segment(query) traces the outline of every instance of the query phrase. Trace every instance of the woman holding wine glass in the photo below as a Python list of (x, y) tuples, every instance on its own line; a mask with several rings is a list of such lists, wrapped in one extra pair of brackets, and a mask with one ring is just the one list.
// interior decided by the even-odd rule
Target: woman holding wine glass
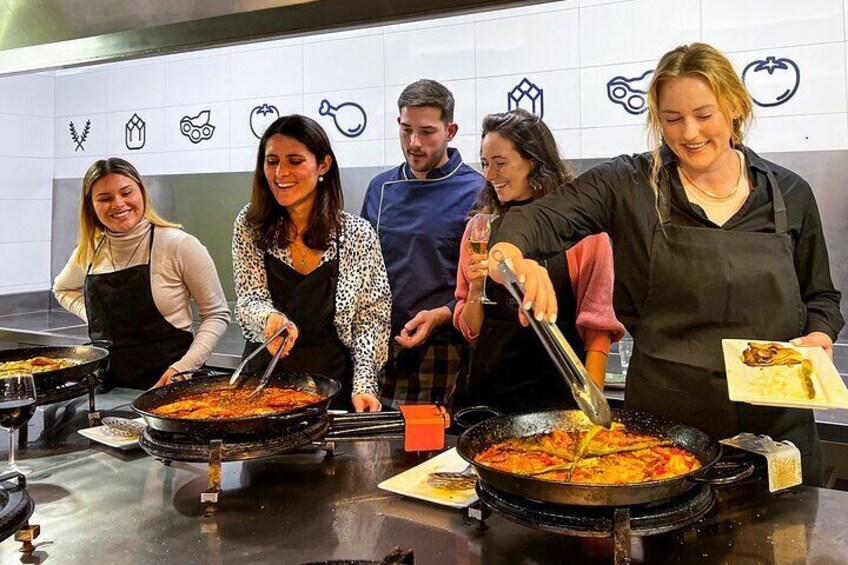
[[(572, 178), (560, 158), (553, 135), (545, 123), (529, 112), (521, 109), (487, 116), (483, 122), (481, 161), (486, 181), (463, 239), (468, 243), (461, 248), (456, 293), (457, 303), (453, 322), (473, 348), (468, 372), (458, 383), (453, 407), (484, 404), (508, 413), (524, 410), (574, 406), (571, 395), (532, 329), (523, 327), (518, 323), (516, 302), (503, 287), (494, 284), (486, 293), (487, 249), (492, 220), (510, 209), (532, 202)], [(603, 386), (610, 343), (624, 336), (624, 328), (615, 317), (612, 306), (613, 273), (611, 248), (606, 234), (584, 239), (580, 244), (549, 259), (546, 263), (558, 299), (564, 306), (557, 324), (575, 351), (580, 352), (590, 375), (599, 386)]]
[(22, 473), (15, 460), (15, 433), (30, 420), (36, 409), (36, 393), (34, 381), (32, 374), (16, 372), (0, 372), (0, 426), (9, 433), (9, 447), (8, 462), (2, 472), (3, 476), (9, 473)]

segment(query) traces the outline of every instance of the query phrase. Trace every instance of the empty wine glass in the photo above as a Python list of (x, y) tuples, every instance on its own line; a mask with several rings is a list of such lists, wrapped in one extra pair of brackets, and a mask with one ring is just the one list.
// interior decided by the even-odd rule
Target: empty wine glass
[[(491, 234), (491, 224), (497, 216), (493, 214), (488, 214), (480, 213), (474, 215), (471, 220), (470, 233), (469, 241), (473, 252), (477, 254), (488, 252), (488, 245)], [(487, 276), (484, 274), (483, 279), (482, 293), (476, 301), (481, 304), (497, 304), (486, 296), (486, 284)]]
[(21, 472), (15, 461), (15, 432), (30, 420), (36, 409), (36, 391), (32, 374), (17, 372), (0, 373), (0, 426), (9, 432), (9, 449), (8, 462), (2, 474)]

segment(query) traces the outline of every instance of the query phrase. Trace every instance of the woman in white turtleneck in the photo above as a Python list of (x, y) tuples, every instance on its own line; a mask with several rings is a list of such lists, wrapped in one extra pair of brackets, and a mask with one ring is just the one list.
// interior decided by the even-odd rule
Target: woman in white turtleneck
[[(96, 161), (88, 170), (83, 181), (80, 215), (80, 240), (68, 263), (54, 281), (53, 293), (63, 307), (88, 322), (91, 339), (110, 341), (110, 367), (106, 385), (142, 389), (167, 384), (177, 373), (196, 369), (203, 365), (229, 324), (230, 314), (214, 264), (206, 248), (194, 237), (184, 232), (179, 225), (165, 221), (154, 210), (141, 177), (131, 163), (118, 158)], [(193, 297), (202, 321), (196, 336), (191, 334), (192, 316), (190, 301)]]

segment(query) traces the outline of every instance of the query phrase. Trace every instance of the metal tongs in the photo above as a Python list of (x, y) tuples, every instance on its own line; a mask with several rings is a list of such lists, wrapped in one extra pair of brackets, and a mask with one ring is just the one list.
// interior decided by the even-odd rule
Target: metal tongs
[[(578, 406), (592, 422), (609, 429), (612, 421), (609, 405), (602, 392), (589, 376), (584, 365), (556, 325), (547, 321), (537, 321), (531, 312), (527, 312), (527, 319), (540, 339), (573, 396)], [(510, 259), (505, 259), (500, 250), (495, 250), (493, 255), (498, 271), (504, 279), (506, 288), (519, 304), (519, 308), (523, 308), (524, 287), (517, 279)]]
[[(241, 379), (243, 370), (249, 361), (261, 353), (272, 341), (280, 336), (287, 331), (287, 324), (285, 324), (273, 334), (255, 350), (250, 354), (239, 364), (229, 380), (229, 385), (236, 385)], [(251, 394), (250, 397), (254, 397), (265, 387), (281, 356), (283, 348), (282, 345), (274, 355), (271, 361), (262, 376), (258, 385)]]

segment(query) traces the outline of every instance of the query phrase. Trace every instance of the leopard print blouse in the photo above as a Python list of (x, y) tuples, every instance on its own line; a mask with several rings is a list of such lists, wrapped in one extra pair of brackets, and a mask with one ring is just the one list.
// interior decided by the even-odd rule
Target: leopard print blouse
[[(391, 294), (379, 241), (368, 221), (343, 211), (343, 234), (339, 251), (336, 237), (333, 233), (329, 248), (324, 252), (318, 266), (332, 260), (339, 254), (339, 276), (336, 293), (336, 307), (334, 323), (341, 341), (350, 350), (354, 365), (353, 378), (353, 394), (378, 394), (377, 375), (387, 360), (390, 329)], [(237, 297), (235, 315), (246, 339), (256, 343), (264, 342), (264, 329), (269, 315), (277, 311), (274, 307), (268, 286), (262, 251), (257, 248), (252, 230), (246, 220), (248, 205), (238, 214), (234, 224), (233, 249), (234, 280)], [(289, 266), (293, 264), (289, 249), (274, 245), (266, 251)]]

